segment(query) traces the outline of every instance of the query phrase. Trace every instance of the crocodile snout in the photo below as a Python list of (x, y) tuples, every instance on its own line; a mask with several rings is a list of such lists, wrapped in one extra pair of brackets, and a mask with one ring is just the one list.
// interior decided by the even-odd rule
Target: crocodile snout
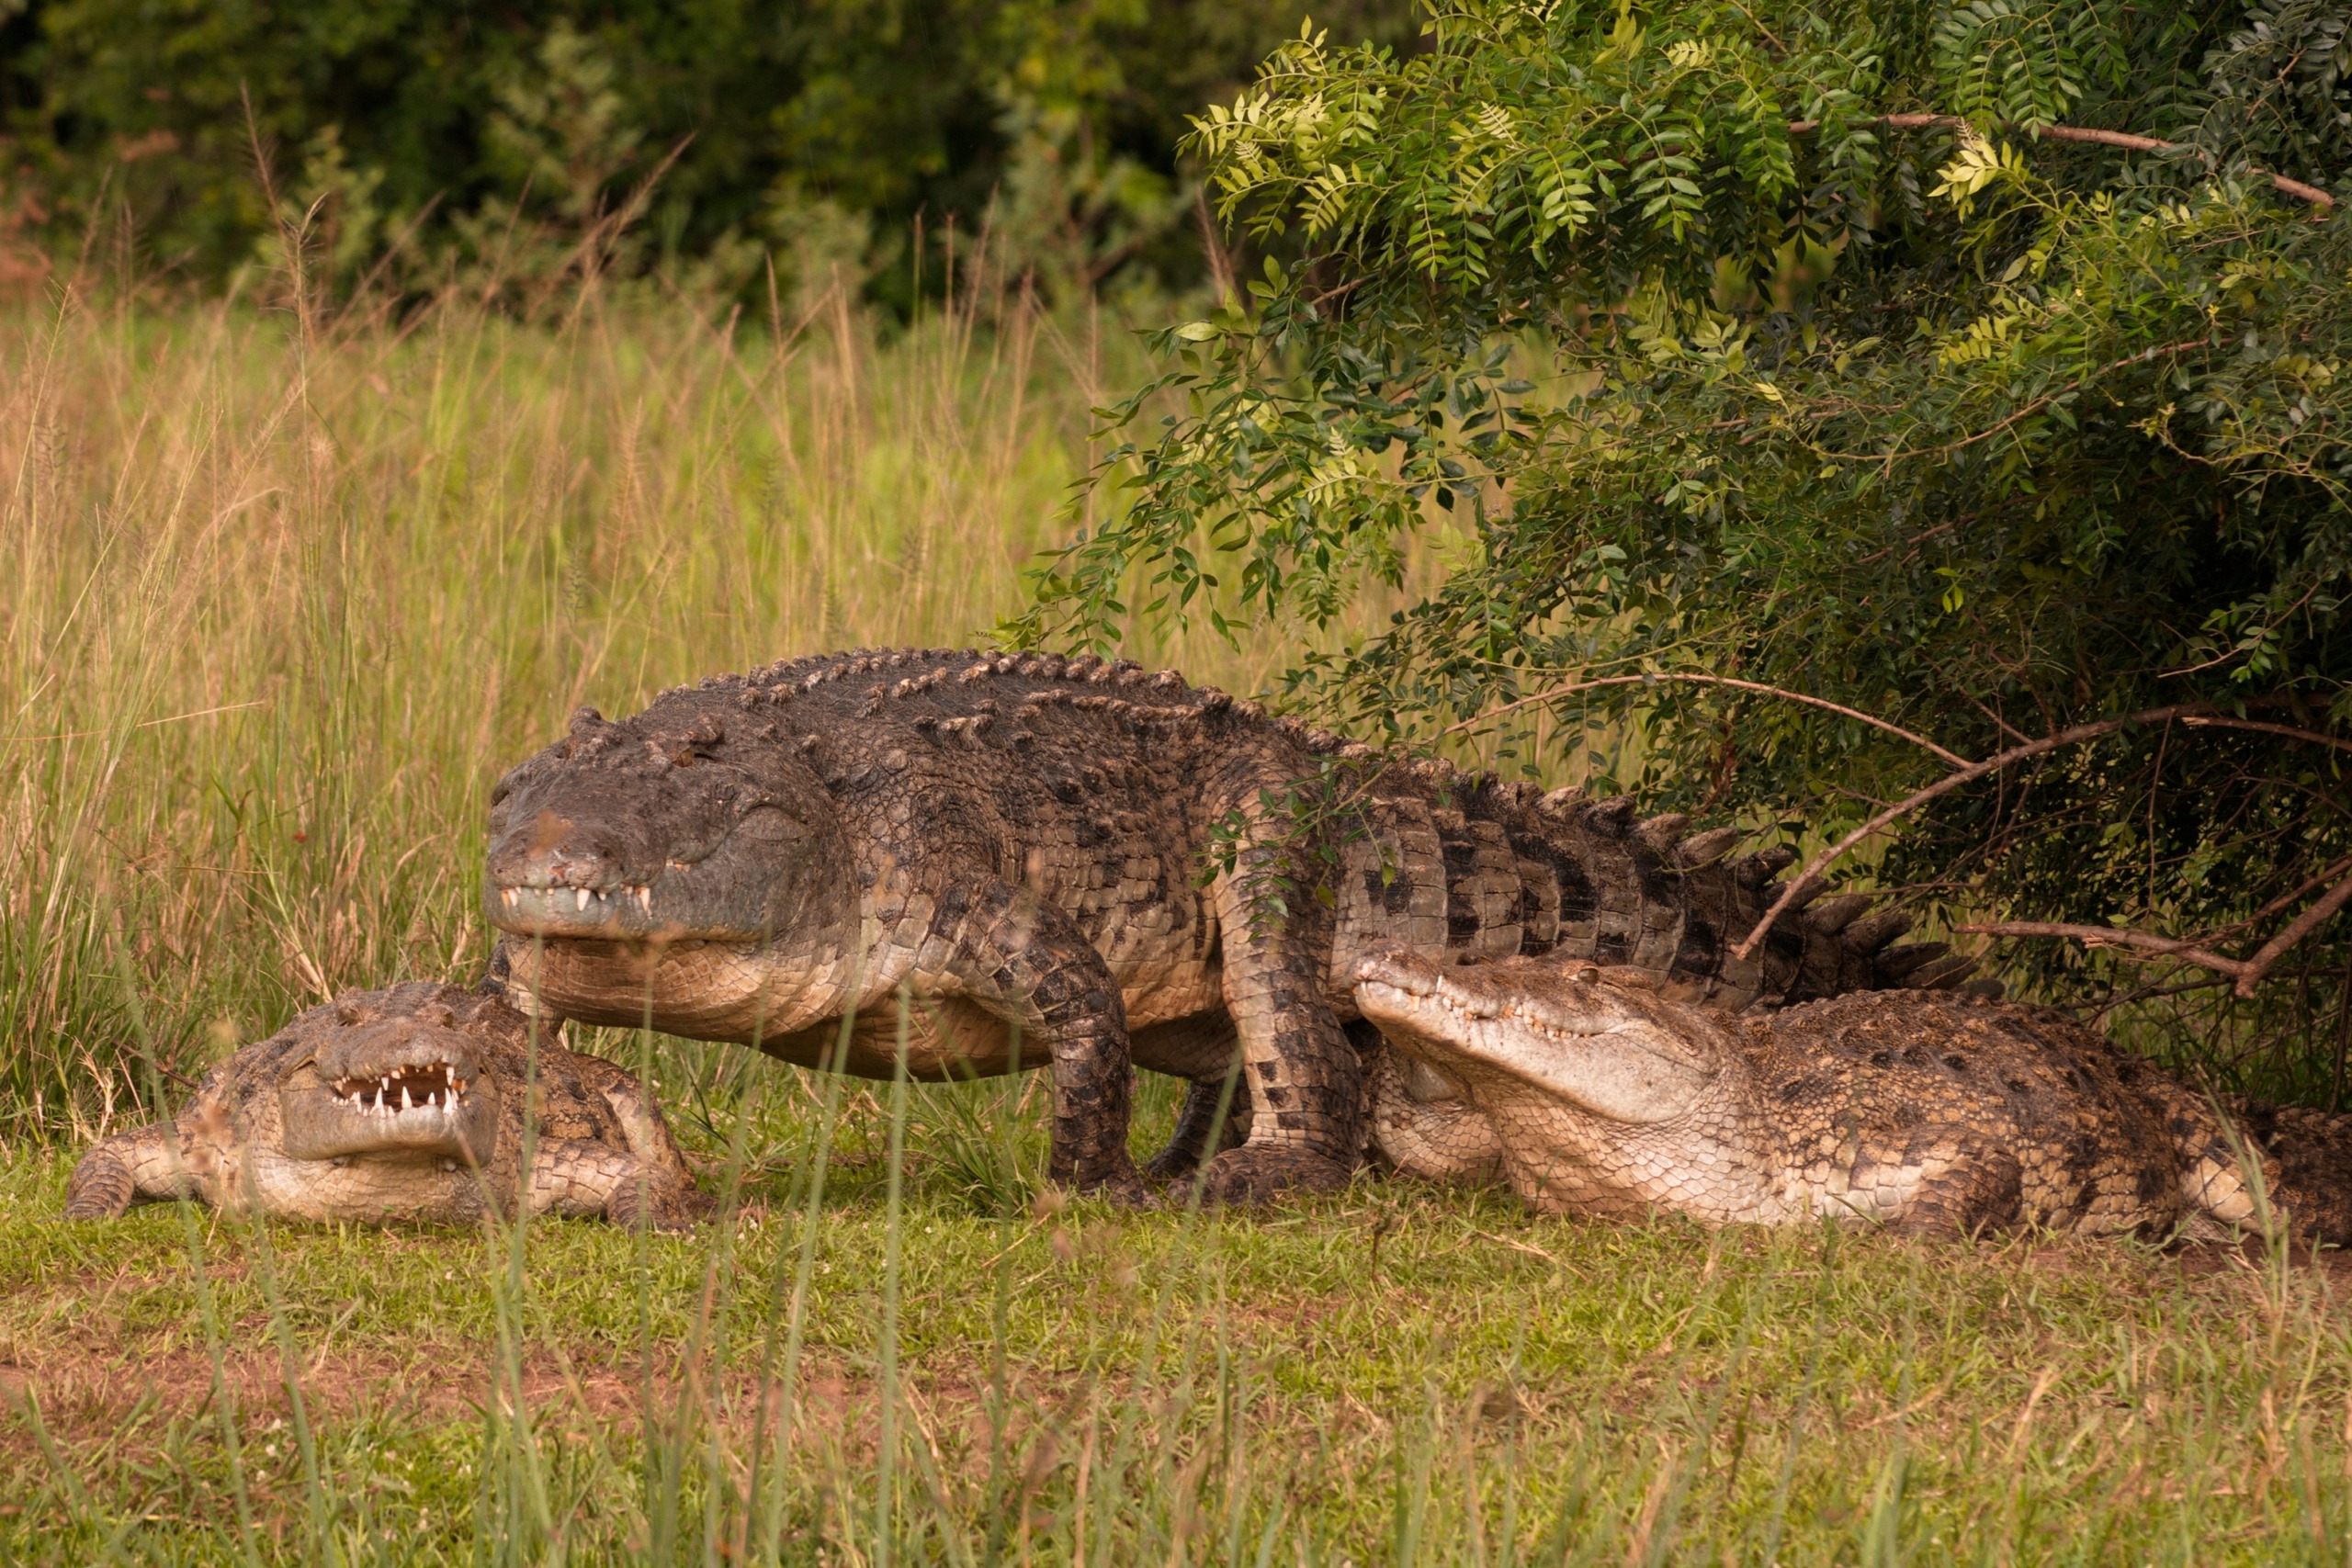
[(287, 1079), (279, 1093), (285, 1154), (296, 1159), (341, 1159), (371, 1155), (401, 1155), (484, 1166), (493, 1155), (498, 1118), (498, 1087), (483, 1070), (453, 1013), (436, 1020), (399, 1017), (346, 1023), (334, 1040)]
[(508, 829), (492, 842), (488, 862), (488, 884), (493, 898), (492, 918), (509, 928), (547, 931), (601, 931), (632, 918), (651, 915), (651, 885), (660, 874), (650, 853), (614, 823), (581, 819), (552, 808), (543, 808)]

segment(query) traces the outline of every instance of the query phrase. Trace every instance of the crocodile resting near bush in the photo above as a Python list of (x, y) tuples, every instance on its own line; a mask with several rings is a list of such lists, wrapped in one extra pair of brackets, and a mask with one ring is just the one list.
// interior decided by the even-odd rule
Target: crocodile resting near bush
[(565, 739), (514, 768), (493, 790), (485, 897), (514, 1001), (549, 1015), (751, 1044), (787, 1061), (885, 1077), (896, 1070), (899, 995), (912, 997), (906, 1070), (928, 1078), (1050, 1066), (1055, 1095), (1050, 1173), (1058, 1182), (1138, 1198), (1143, 1189), (1126, 1151), (1131, 1064), (1193, 1080), (1176, 1134), (1151, 1168), (1168, 1179), (1204, 1157), (1222, 1089), (1240, 1065), (1233, 1127), (1247, 1140), (1216, 1154), (1204, 1190), (1216, 1201), (1341, 1184), (1360, 1160), (1362, 1066), (1350, 1034), (1354, 964), (1370, 952), (1566, 954), (1639, 968), (1690, 997), (1731, 1003), (1951, 979), (1967, 966), (1939, 945), (1885, 949), (1906, 923), (1849, 896), (1786, 917), (1749, 963), (1727, 953), (1767, 908), (1785, 852), (1733, 860), (1728, 829), (1685, 838), (1679, 816), (1634, 822), (1630, 801), (1590, 803), (1347, 743), (1165, 673), (1093, 660), (926, 649), (808, 658), (672, 691), (622, 722), (581, 709)]
[[(541, 1040), (533, 1056), (530, 1020), (492, 997), (430, 983), (406, 983), (384, 991), (351, 993), (304, 1012), (272, 1038), (243, 1047), (210, 1071), (177, 1119), (107, 1138), (90, 1148), (70, 1178), (63, 1216), (72, 1221), (116, 1216), (138, 1202), (190, 1195), (216, 1206), (322, 1221), (477, 1221), (489, 1212), (594, 1216), (664, 1230), (688, 1229), (705, 1206), (657, 1106), (635, 1077), (612, 1064)], [(525, 1145), (526, 1099), (533, 1108), (527, 1165)]]
[(2207, 1096), (2052, 1010), (1918, 990), (1853, 994), (1736, 1018), (1663, 997), (1642, 975), (1542, 960), (1446, 966), (1400, 953), (1361, 963), (1357, 1003), (1408, 1063), (1374, 1065), (1375, 1137), (1399, 1168), (1426, 1176), (1482, 1178), (1499, 1169), (1524, 1199), (1545, 1211), (1617, 1217), (1671, 1211), (1710, 1224), (1791, 1224), (1826, 1215), (1916, 1232), (1973, 1234), (2031, 1225), (2059, 1232), (2222, 1237), (2260, 1217), (2238, 1150), (2259, 1161), (2263, 1190), (2292, 1230), (2328, 1244), (2352, 1243), (2352, 1117)]

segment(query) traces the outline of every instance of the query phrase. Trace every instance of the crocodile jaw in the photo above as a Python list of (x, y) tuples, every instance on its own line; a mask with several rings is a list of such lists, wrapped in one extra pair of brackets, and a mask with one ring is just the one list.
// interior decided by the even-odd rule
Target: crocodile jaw
[(1666, 1122), (1688, 1113), (1715, 1080), (1719, 1065), (1678, 1037), (1652, 1014), (1650, 998), (1607, 984), (1593, 968), (1576, 973), (1539, 961), (1502, 961), (1469, 966), (1441, 966), (1413, 954), (1393, 953), (1368, 958), (1357, 969), (1356, 1005), (1397, 1048), (1489, 1107), (1511, 1103), (1520, 1115), (1569, 1112), (1632, 1125)]
[(461, 1032), (420, 1025), (413, 1019), (393, 1019), (355, 1028), (291, 1072), (277, 1091), (282, 1150), (288, 1159), (308, 1162), (388, 1158), (407, 1163), (448, 1159), (476, 1167), (486, 1166), (495, 1154), (501, 1095), (495, 1077), (482, 1070)]

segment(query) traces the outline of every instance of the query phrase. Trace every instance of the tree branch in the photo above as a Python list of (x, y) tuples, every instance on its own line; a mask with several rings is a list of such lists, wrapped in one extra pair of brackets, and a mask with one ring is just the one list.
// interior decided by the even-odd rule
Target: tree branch
[(1930, 801), (2019, 761), (2113, 732), (2129, 726), (2212, 712), (2211, 704), (2191, 703), (2169, 705), (2115, 718), (2078, 725), (1962, 767), (1884, 810), (1847, 835), (1824, 854), (1815, 858), (1790, 883), (1745, 939), (1730, 951), (1736, 959), (1747, 960), (1783, 912), (1819, 882), (1821, 873), (1863, 840)]
[(1758, 682), (1692, 672), (1665, 672), (1601, 678), (1548, 689), (1448, 727), (1441, 735), (1451, 735), (1484, 723), (1512, 711), (1589, 690), (1665, 682), (1710, 685), (1770, 695), (1826, 710), (1860, 721), (1920, 747), (1958, 768), (1970, 766), (1966, 759), (1913, 732), (1865, 712), (1825, 699)]
[(2352, 898), (2352, 877), (2346, 877), (2247, 960), (2237, 978), (2235, 993), (2241, 999), (2252, 997), (2254, 987), (2281, 956), (2310, 933), (2326, 922)]
[[(2041, 139), (2107, 146), (2139, 152), (2194, 152), (2211, 162), (2202, 149), (2128, 132), (2045, 123), (2031, 132)], [(1920, 129), (1965, 126), (1967, 122), (1959, 117), (1928, 113), (1909, 113), (1881, 116), (1857, 122), (1895, 129)], [(2332, 195), (2315, 186), (2267, 170), (2249, 170), (2266, 179), (2279, 191), (2326, 210), (2336, 205)], [(1786, 128), (1791, 135), (1810, 134), (1821, 130), (1821, 120), (1791, 121)]]
[(2352, 742), (2296, 728), (2260, 721), (2217, 716), (2185, 716), (2181, 722), (2189, 727), (2237, 729), (2261, 732), (2327, 747), (2352, 753)]
[(2132, 929), (2041, 921), (1964, 922), (1952, 928), (1956, 932), (2005, 937), (2078, 939), (2088, 948), (2135, 948), (2156, 955), (2180, 958), (2235, 979), (2248, 967), (2244, 961), (2228, 959), (2187, 941), (2165, 938)]
[(2236, 998), (2247, 1000), (2280, 958), (2352, 900), (2352, 877), (2347, 875), (2247, 959), (2228, 959), (2189, 941), (2171, 939), (2131, 929), (2034, 921), (1967, 922), (1952, 929), (1962, 933), (2012, 937), (2075, 939), (2090, 948), (2134, 948), (2160, 956), (2177, 958), (2232, 978)]

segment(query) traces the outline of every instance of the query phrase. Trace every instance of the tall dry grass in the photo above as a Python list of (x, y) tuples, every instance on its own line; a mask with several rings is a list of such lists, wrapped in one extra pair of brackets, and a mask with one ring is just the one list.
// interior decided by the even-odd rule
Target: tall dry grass
[[(1138, 369), (1127, 335), (1096, 320), (1048, 321), (1007, 293), (976, 291), (887, 340), (837, 292), (766, 321), (588, 288), (549, 322), (523, 325), (453, 293), (398, 319), (384, 310), (100, 304), (69, 291), (0, 316), (0, 1125), (91, 1128), (116, 1118), (140, 1076), (125, 1066), (141, 1009), (171, 1075), (343, 987), (469, 972), (487, 947), (474, 891), (485, 790), (502, 768), (546, 742), (582, 702), (627, 712), (665, 685), (831, 646), (966, 643), (1018, 602), (1021, 568), (1060, 534), (1055, 514), (1083, 459), (1089, 405)], [(1145, 656), (1190, 653), (1196, 676), (1253, 686), (1281, 649), (1143, 647)]]

